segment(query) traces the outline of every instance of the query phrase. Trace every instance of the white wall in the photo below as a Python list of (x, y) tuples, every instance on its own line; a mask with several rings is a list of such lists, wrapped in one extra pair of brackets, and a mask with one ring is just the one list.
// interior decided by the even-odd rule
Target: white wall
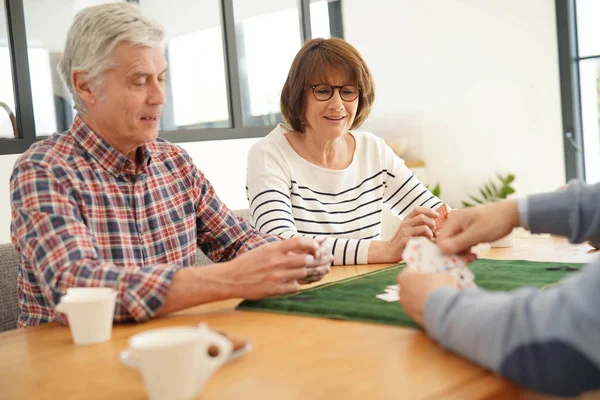
[(377, 85), (377, 98), (373, 112), (365, 127), (386, 138), (405, 136), (411, 141), (407, 158), (422, 158), (426, 163), (427, 179), (442, 184), (442, 197), (452, 205), (457, 205), (496, 172), (512, 172), (517, 175), (515, 185), (518, 195), (554, 189), (565, 181), (564, 159), (561, 135), (561, 116), (554, 2), (549, 0), (424, 0), (343, 0), (344, 36), (361, 52), (372, 71)]
[[(516, 174), (516, 190), (521, 195), (557, 188), (565, 179), (562, 141), (554, 2), (549, 0), (396, 0), (343, 0), (345, 37), (362, 53), (374, 74), (377, 86), (377, 98), (373, 112), (365, 127), (386, 138), (405, 136), (411, 140), (407, 158), (422, 158), (427, 162), (426, 173), (428, 181), (442, 183), (442, 197), (452, 205), (456, 205), (496, 172), (512, 172)], [(246, 207), (245, 190), (245, 174), (247, 151), (255, 139), (229, 141), (186, 143), (182, 144), (215, 187), (222, 200), (232, 208)], [(0, 243), (9, 241), (10, 204), (8, 197), (8, 181), (16, 156), (0, 156)]]

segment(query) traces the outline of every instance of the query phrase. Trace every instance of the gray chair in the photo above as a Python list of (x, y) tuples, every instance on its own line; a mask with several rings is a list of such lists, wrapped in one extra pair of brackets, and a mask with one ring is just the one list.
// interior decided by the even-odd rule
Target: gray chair
[(17, 320), (19, 313), (19, 308), (17, 294), (17, 279), (19, 267), (19, 256), (12, 244), (2, 244), (0, 247), (0, 332), (9, 330), (16, 329), (17, 325)]

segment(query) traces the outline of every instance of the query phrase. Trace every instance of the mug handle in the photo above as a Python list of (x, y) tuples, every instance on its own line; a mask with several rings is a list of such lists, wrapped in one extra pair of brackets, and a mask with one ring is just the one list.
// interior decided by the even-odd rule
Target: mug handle
[(206, 330), (209, 335), (209, 340), (210, 344), (216, 345), (219, 351), (218, 355), (214, 357), (208, 354), (208, 348), (204, 350), (205, 357), (208, 361), (215, 369), (225, 363), (228, 359), (233, 349), (233, 345), (230, 340), (222, 335), (210, 330), (204, 323), (198, 326), (198, 329), (202, 330), (206, 329)]
[(140, 369), (139, 363), (139, 359), (134, 351), (130, 349), (127, 350), (120, 353), (120, 359), (121, 363), (130, 368), (136, 369)]

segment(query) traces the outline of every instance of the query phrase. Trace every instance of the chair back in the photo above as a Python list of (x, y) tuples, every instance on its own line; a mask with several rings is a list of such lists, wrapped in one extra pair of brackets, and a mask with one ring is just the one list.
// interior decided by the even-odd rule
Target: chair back
[(11, 243), (0, 245), (0, 332), (15, 329), (17, 328), (17, 321), (20, 310), (19, 307), (17, 293), (17, 279), (19, 268), (19, 255)]

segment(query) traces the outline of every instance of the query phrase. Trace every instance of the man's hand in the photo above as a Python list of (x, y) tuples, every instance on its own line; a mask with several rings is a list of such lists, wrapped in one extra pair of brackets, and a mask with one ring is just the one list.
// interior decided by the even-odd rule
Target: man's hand
[(517, 200), (509, 200), (501, 202), (481, 206), (454, 210), (450, 213), (444, 227), (437, 233), (437, 243), (442, 250), (448, 254), (455, 254), (469, 251), (471, 247), (480, 243), (490, 242), (508, 235), (515, 227), (519, 226), (519, 220), (517, 204)]
[(450, 273), (426, 273), (418, 272), (411, 268), (407, 267), (397, 276), (397, 282), (399, 286), (400, 300), (405, 312), (418, 323), (424, 325), (424, 314), (427, 298), (437, 289), (443, 287), (449, 287), (456, 288), (456, 282)]
[(242, 255), (227, 263), (226, 273), (222, 278), (226, 280), (225, 284), (231, 288), (231, 297), (242, 297), (248, 299), (259, 299), (275, 295), (290, 293), (297, 291), (299, 286), (299, 282), (308, 283), (321, 279), (329, 270), (332, 259), (331, 253), (324, 254), (318, 241), (310, 238), (294, 238), (261, 246)]

